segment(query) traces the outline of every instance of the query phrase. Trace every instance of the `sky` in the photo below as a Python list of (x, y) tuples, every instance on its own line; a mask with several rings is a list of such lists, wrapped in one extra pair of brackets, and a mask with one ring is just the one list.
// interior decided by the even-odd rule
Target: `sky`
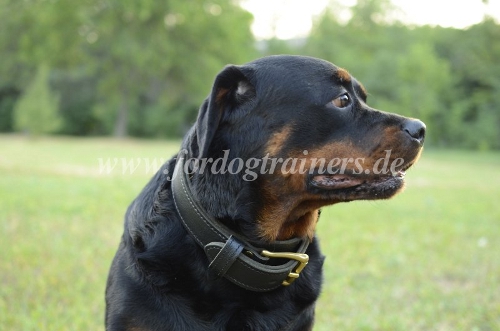
[[(330, 0), (242, 0), (242, 6), (254, 15), (254, 22), (252, 26), (252, 30), (257, 39), (267, 39), (274, 36), (280, 39), (287, 39), (298, 38), (306, 36), (312, 27), (313, 18), (321, 14)], [(449, 27), (464, 28), (482, 21), (485, 14), (496, 18), (500, 23), (500, 0), (489, 0), (486, 6), (482, 0), (392, 0), (393, 4), (400, 9), (400, 20), (406, 23), (420, 25), (428, 24)], [(336, 0), (344, 6), (352, 6), (357, 0)]]

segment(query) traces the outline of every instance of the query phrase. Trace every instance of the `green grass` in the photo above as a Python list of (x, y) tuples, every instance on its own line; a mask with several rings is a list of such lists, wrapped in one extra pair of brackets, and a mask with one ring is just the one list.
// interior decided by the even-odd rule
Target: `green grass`
[[(487, 331), (500, 329), (500, 154), (456, 151), (429, 150), (424, 152), (421, 160), (407, 175), (407, 190), (391, 201), (357, 202), (325, 208), (318, 231), (326, 258), (324, 289), (317, 308), (316, 331), (330, 330), (432, 330)], [(15, 136), (0, 136), (0, 330), (103, 330), (104, 291), (107, 272), (122, 232), (122, 219), (127, 206), (153, 174), (144, 162), (145, 157), (159, 162), (175, 153), (178, 143), (155, 141), (65, 138), (28, 140)], [(121, 164), (123, 158), (142, 158), (141, 164), (132, 172)], [(99, 158), (103, 163), (107, 160), (116, 165), (110, 173), (101, 171)]]

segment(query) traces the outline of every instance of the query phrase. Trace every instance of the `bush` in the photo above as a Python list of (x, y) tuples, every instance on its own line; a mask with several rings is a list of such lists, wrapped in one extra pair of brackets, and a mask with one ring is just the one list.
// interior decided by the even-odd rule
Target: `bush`
[(34, 78), (21, 96), (14, 109), (14, 125), (17, 130), (36, 136), (48, 133), (55, 133), (61, 126), (61, 120), (58, 113), (59, 99), (60, 96), (51, 91), (48, 81), (49, 77), (49, 70), (48, 66), (40, 65)]

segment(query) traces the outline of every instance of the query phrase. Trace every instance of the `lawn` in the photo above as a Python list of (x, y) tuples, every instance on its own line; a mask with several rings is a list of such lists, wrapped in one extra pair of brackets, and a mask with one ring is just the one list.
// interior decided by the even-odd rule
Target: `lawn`
[[(407, 191), (389, 201), (358, 202), (325, 208), (319, 225), (318, 232), (326, 259), (324, 289), (318, 305), (315, 331), (354, 330), (490, 331), (500, 329), (500, 153), (433, 150), (425, 150), (421, 160), (407, 175)], [(122, 232), (122, 218), (127, 206), (153, 174), (153, 169), (176, 151), (179, 142), (130, 140), (58, 138), (28, 140), (21, 137), (4, 135), (0, 139), (0, 330), (103, 330), (105, 279)]]

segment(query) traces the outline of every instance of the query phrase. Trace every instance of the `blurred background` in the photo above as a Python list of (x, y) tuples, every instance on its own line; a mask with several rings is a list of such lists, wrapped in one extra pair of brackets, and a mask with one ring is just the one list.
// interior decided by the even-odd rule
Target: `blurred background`
[(199, 105), (208, 93), (215, 74), (228, 63), (241, 64), (264, 55), (287, 53), (309, 55), (323, 58), (347, 69), (367, 86), (372, 106), (422, 119), (429, 127), (428, 146), (464, 147), (471, 149), (500, 149), (500, 143), (500, 70), (500, 5), (498, 0), (437, 1), (369, 0), (305, 1), (217, 0), (212, 1), (94, 0), (79, 1), (63, 0), (1, 0), (0, 22), (0, 132), (48, 133), (82, 136), (180, 137), (195, 118)]
[(500, 331), (500, 0), (166, 0), (0, 0), (0, 331), (104, 330), (104, 295), (107, 273), (122, 234), (124, 211), (164, 161), (177, 153), (180, 138), (195, 120), (199, 106), (210, 91), (214, 77), (226, 64), (242, 64), (264, 55), (288, 53), (320, 57), (346, 68), (367, 87), (370, 106), (421, 119), (427, 124), (426, 146), (420, 161), (408, 171), (406, 191), (389, 201), (361, 201), (324, 208), (316, 233), (326, 257), (323, 292), (317, 305), (315, 331), (347, 330), (412, 331)]

